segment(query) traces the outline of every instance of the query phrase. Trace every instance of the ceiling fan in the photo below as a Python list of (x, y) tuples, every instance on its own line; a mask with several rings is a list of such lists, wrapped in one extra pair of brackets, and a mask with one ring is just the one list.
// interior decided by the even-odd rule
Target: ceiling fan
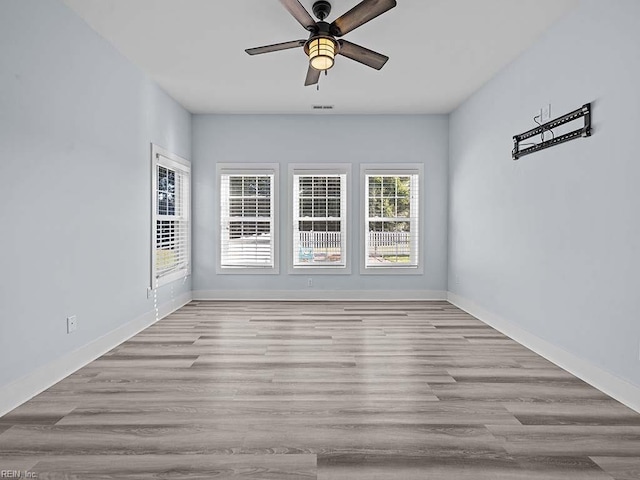
[(302, 26), (311, 33), (307, 40), (299, 40), (252, 48), (245, 50), (250, 55), (254, 55), (301, 47), (309, 58), (309, 66), (306, 79), (305, 86), (314, 85), (318, 83), (322, 71), (326, 71), (333, 67), (335, 60), (335, 55), (339, 54), (375, 69), (380, 70), (388, 62), (389, 57), (342, 39), (337, 39), (393, 8), (397, 5), (396, 0), (364, 0), (330, 24), (324, 21), (329, 15), (331, 11), (331, 4), (325, 0), (318, 0), (313, 5), (313, 12), (319, 21), (315, 21), (301, 3), (297, 0), (279, 0), (283, 5)]

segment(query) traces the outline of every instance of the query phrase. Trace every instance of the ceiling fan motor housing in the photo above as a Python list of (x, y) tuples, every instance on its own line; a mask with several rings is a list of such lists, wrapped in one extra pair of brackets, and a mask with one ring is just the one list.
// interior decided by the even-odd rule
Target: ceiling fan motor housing
[(324, 21), (324, 19), (328, 17), (331, 11), (331, 5), (328, 1), (324, 0), (317, 0), (313, 5), (312, 9), (315, 16), (321, 20), (319, 21)]

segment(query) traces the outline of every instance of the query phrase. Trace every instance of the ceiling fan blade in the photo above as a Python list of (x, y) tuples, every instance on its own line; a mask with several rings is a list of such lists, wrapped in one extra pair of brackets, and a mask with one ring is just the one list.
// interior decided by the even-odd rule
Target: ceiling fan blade
[(380, 70), (386, 63), (389, 59), (389, 57), (342, 39), (339, 41), (340, 47), (339, 54), (375, 69)]
[(397, 4), (396, 0), (363, 0), (363, 1), (334, 21), (331, 25), (331, 33), (336, 36), (340, 37), (366, 23), (396, 6)]
[(254, 55), (268, 53), (283, 50), (301, 47), (306, 43), (306, 40), (298, 40), (296, 41), (286, 42), (282, 43), (259, 47), (252, 48), (244, 50), (250, 55)]
[(317, 70), (310, 65), (309, 66), (305, 82), (305, 86), (316, 85), (319, 81), (321, 71)]
[(308, 12), (301, 3), (297, 0), (280, 0), (281, 3), (289, 12), (305, 29), (310, 30), (315, 28), (316, 23)]

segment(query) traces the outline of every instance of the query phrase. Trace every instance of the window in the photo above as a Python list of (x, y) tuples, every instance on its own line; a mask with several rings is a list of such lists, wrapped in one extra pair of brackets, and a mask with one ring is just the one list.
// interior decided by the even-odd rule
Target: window
[(275, 228), (275, 211), (276, 175), (277, 165), (269, 168), (231, 165), (219, 165), (220, 195), (220, 269), (264, 269), (273, 271), (276, 267)]
[(152, 289), (190, 274), (190, 227), (190, 163), (183, 159), (152, 144), (152, 201), (153, 205), (152, 234)]
[(292, 263), (294, 269), (323, 267), (328, 268), (344, 268), (347, 264), (346, 254), (347, 182), (347, 173), (343, 165), (340, 169), (314, 170), (293, 169), (292, 207), (293, 213)]
[(385, 269), (402, 267), (417, 268), (419, 263), (419, 185), (420, 175), (418, 169), (403, 170), (364, 169), (364, 210), (366, 220), (364, 230), (365, 245), (364, 264), (365, 269)]

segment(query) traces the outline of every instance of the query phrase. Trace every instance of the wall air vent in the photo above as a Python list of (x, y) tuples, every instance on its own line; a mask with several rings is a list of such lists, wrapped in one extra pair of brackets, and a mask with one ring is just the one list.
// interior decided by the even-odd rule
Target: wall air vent
[(334, 106), (332, 105), (313, 105), (312, 108), (314, 110), (330, 110), (334, 109)]

